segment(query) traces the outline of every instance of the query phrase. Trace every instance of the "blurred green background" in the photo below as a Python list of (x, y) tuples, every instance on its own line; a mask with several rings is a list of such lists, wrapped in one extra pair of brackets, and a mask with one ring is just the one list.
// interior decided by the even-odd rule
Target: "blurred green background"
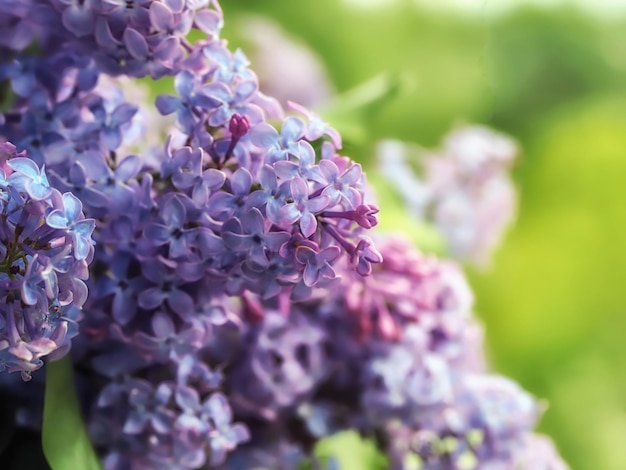
[[(626, 14), (617, 10), (594, 15), (565, 2), (549, 7), (526, 4), (496, 11), (494, 1), (451, 1), (431, 0), (442, 8), (429, 8), (428, 2), (400, 1), (367, 2), (367, 6), (335, 0), (295, 1), (222, 1), (227, 21), (224, 36), (245, 49), (243, 18), (253, 13), (272, 17), (289, 33), (305, 42), (319, 55), (339, 95), (384, 72), (389, 82), (398, 85), (396, 93), (356, 111), (332, 107), (326, 116), (347, 135), (346, 153), (367, 165), (377, 139), (393, 137), (431, 147), (437, 145), (445, 133), (461, 122), (487, 124), (518, 139), (523, 155), (514, 173), (522, 201), (517, 221), (487, 272), (467, 270), (477, 298), (476, 312), (486, 324), (488, 344), (495, 370), (514, 378), (549, 406), (539, 429), (552, 436), (572, 469), (626, 470), (626, 368), (626, 183)], [(596, 5), (609, 5), (609, 0), (597, 0)]]

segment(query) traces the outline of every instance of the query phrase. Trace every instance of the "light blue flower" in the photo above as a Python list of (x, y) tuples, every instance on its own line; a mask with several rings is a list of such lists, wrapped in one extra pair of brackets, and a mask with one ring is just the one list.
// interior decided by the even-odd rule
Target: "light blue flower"
[(8, 182), (16, 187), (20, 191), (25, 191), (33, 199), (38, 201), (48, 198), (52, 192), (45, 171), (45, 167), (39, 168), (35, 162), (28, 158), (14, 158), (6, 163), (15, 172), (8, 177)]
[(85, 219), (82, 212), (82, 205), (79, 199), (72, 194), (68, 192), (63, 194), (63, 209), (54, 209), (46, 218), (46, 223), (50, 228), (67, 229), (73, 241), (74, 256), (79, 260), (86, 259), (93, 244), (91, 236), (95, 227), (95, 220), (91, 219)]

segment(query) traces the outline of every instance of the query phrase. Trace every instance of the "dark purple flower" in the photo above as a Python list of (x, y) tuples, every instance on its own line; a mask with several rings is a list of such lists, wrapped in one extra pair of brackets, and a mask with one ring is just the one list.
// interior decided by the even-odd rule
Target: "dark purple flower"
[(235, 112), (231, 118), (229, 124), (229, 132), (231, 133), (232, 139), (238, 140), (246, 134), (250, 128), (250, 124), (249, 120), (247, 116), (243, 116)]
[(158, 311), (153, 314), (151, 321), (152, 330), (154, 335), (149, 335), (143, 332), (137, 333), (134, 338), (134, 345), (146, 353), (155, 360), (165, 362), (181, 358), (188, 354), (192, 354), (198, 350), (201, 349), (206, 339), (206, 333), (205, 329), (200, 322), (192, 320), (177, 332), (173, 319), (163, 311)]
[(148, 259), (142, 263), (142, 271), (144, 276), (155, 284), (141, 292), (138, 297), (138, 302), (139, 306), (147, 310), (154, 310), (166, 302), (173, 311), (183, 318), (188, 317), (194, 310), (194, 299), (184, 289), (186, 281), (180, 278), (177, 272), (177, 263), (163, 259)]
[(97, 12), (97, 4), (96, 0), (58, 0), (67, 7), (63, 10), (62, 17), (63, 25), (70, 31), (78, 37), (82, 37), (88, 35), (93, 31), (95, 19)]
[(148, 382), (142, 381), (137, 383), (128, 393), (128, 402), (130, 409), (128, 416), (124, 424), (123, 429), (124, 433), (129, 434), (139, 434), (149, 425), (158, 433), (164, 434), (171, 433), (175, 418), (174, 412), (168, 408), (169, 403), (173, 393), (173, 388), (171, 384), (163, 382), (155, 389)]

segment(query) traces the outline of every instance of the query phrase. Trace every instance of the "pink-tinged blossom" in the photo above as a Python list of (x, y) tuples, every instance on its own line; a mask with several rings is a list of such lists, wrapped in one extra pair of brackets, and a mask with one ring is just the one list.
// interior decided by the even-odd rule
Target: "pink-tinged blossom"
[(547, 436), (538, 434), (534, 434), (527, 437), (523, 450), (518, 457), (517, 461), (517, 465), (524, 469), (543, 470), (569, 470), (569, 466), (561, 459), (555, 446), (551, 439)]
[[(532, 430), (543, 409), (534, 398), (509, 379), (489, 373), (485, 368), (480, 343), (475, 336), (477, 321), (472, 315), (472, 295), (460, 269), (453, 264), (422, 255), (407, 242), (397, 238), (378, 241), (385, 260), (373, 267), (371, 277), (360, 278), (346, 266), (338, 270), (341, 278), (316, 289), (313, 296), (301, 302), (278, 302), (247, 298), (241, 318), (251, 318), (245, 313), (249, 307), (255, 310), (254, 320), (242, 321), (239, 353), (234, 357), (231, 372), (225, 376), (225, 387), (231, 394), (234, 411), (252, 422), (248, 447), (235, 449), (221, 469), (232, 469), (261, 455), (263, 451), (282, 442), (292, 442), (297, 447), (346, 429), (356, 428), (366, 435), (379, 436), (378, 444), (387, 457), (391, 470), (410, 470), (419, 462), (427, 470), (510, 469), (520, 462), (560, 462), (553, 453), (529, 461), (528, 447), (533, 441)], [(312, 251), (305, 238), (296, 242), (296, 257), (304, 261)], [(291, 453), (296, 465), (302, 463), (305, 456)]]

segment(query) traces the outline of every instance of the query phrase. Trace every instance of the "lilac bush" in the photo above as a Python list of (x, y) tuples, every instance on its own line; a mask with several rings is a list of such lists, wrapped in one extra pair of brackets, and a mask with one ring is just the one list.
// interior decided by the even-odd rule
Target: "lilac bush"
[[(507, 379), (488, 373), (481, 349), (481, 328), (471, 315), (472, 295), (458, 266), (424, 256), (400, 239), (379, 240), (368, 232), (377, 225), (378, 207), (366, 199), (367, 186), (361, 166), (341, 153), (341, 136), (317, 115), (292, 102), (287, 115), (278, 101), (259, 92), (258, 80), (243, 52), (231, 52), (220, 36), (223, 15), (216, 1), (32, 0), (0, 3), (0, 87), (11, 99), (0, 117), (0, 259), (0, 373), (19, 371), (25, 381), (48, 360), (58, 359), (70, 350), (87, 427), (105, 469), (298, 468), (305, 463), (322, 468), (313, 451), (318, 441), (339, 431), (353, 429), (375, 440), (392, 468), (507, 469), (528, 461), (532, 446), (541, 446), (545, 461), (560, 461), (548, 444), (530, 433), (541, 412), (533, 398)], [(172, 77), (175, 89), (157, 97), (152, 107), (130, 79)], [(27, 414), (36, 415), (41, 382), (19, 404)], [(0, 374), (9, 393), (19, 394), (24, 387)], [(187, 38), (191, 29), (203, 32), (204, 38), (192, 44)]]

